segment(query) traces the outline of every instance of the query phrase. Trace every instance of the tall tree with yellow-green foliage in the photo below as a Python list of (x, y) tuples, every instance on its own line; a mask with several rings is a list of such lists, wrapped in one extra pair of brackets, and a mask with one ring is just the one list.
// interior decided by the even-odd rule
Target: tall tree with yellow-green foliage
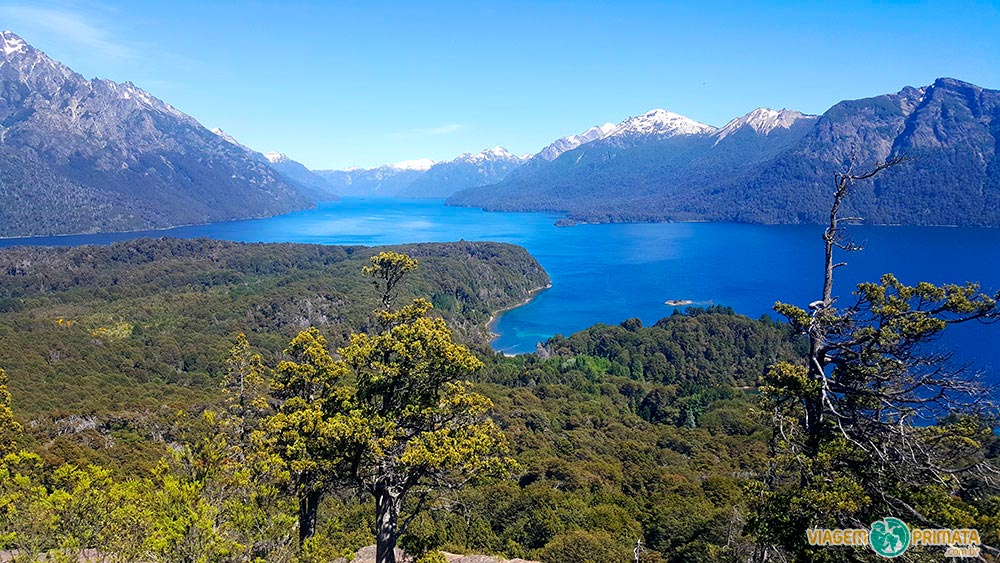
[(350, 398), (345, 404), (345, 412), (363, 428), (351, 454), (348, 477), (376, 500), (376, 560), (380, 563), (394, 563), (397, 538), (410, 520), (400, 520), (404, 497), (415, 490), (422, 501), (437, 488), (460, 486), (475, 476), (504, 473), (515, 462), (505, 456), (508, 450), (506, 436), (488, 416), (493, 405), (489, 399), (473, 391), (465, 380), (483, 366), (466, 347), (453, 342), (450, 331), (442, 319), (427, 316), (432, 304), (419, 298), (398, 309), (394, 307), (395, 296), (406, 274), (416, 269), (418, 262), (400, 253), (384, 252), (374, 257), (364, 273), (372, 278), (381, 294), (381, 308), (374, 312), (381, 328), (377, 334), (353, 334), (349, 345), (338, 351), (348, 371)]
[(302, 544), (315, 534), (319, 505), (323, 497), (330, 492), (344, 471), (343, 467), (359, 429), (343, 412), (349, 393), (341, 387), (346, 371), (342, 363), (335, 361), (328, 350), (325, 338), (314, 328), (310, 328), (295, 337), (285, 351), (287, 360), (280, 362), (274, 373), (272, 394), (277, 403), (276, 412), (262, 421), (260, 439), (265, 448), (276, 453), (285, 463), (290, 474), (291, 488), (298, 500), (299, 539)]
[(20, 425), (15, 418), (11, 406), (12, 398), (7, 386), (8, 378), (4, 369), (0, 368), (0, 457), (7, 454), (12, 453), (16, 450), (16, 440), (22, 429)]
[(483, 365), (466, 347), (455, 343), (443, 319), (429, 317), (430, 301), (419, 298), (397, 309), (394, 305), (403, 280), (418, 267), (416, 260), (400, 253), (384, 252), (374, 257), (362, 273), (371, 277), (380, 294), (380, 307), (374, 311), (377, 332), (351, 335), (350, 343), (337, 351), (338, 360), (328, 351), (326, 340), (314, 327), (300, 333), (285, 352), (289, 358), (275, 369), (274, 395), (278, 402), (277, 412), (263, 421), (268, 443), (289, 465), (293, 473), (300, 504), (300, 539), (305, 542), (315, 531), (316, 514), (323, 495), (338, 487), (351, 487), (374, 497), (376, 512), (377, 562), (394, 563), (396, 542), (410, 520), (401, 518), (404, 498), (416, 491), (419, 501), (411, 516), (439, 489), (459, 486), (478, 476), (503, 473), (512, 466), (505, 435), (487, 415), (494, 405), (485, 397), (472, 391), (465, 380)]

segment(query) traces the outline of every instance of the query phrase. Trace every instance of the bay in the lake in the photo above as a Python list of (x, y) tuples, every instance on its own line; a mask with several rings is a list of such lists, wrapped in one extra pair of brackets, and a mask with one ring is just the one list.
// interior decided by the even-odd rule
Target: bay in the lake
[[(504, 241), (527, 247), (551, 276), (553, 286), (526, 305), (503, 314), (493, 328), (499, 335), (493, 346), (508, 353), (534, 351), (536, 343), (558, 333), (568, 334), (596, 323), (617, 323), (629, 317), (639, 317), (647, 324), (671, 313), (676, 308), (664, 303), (669, 300), (725, 305), (752, 317), (768, 314), (777, 299), (804, 307), (820, 297), (823, 257), (819, 226), (698, 223), (618, 224), (554, 227), (559, 215), (539, 213), (488, 213), (474, 209), (447, 207), (441, 201), (347, 198), (309, 210), (271, 218), (184, 227), (159, 231), (0, 240), (0, 247), (21, 244), (54, 245), (103, 244), (141, 236), (202, 237), (238, 241), (376, 245), (465, 239)], [(835, 293), (849, 303), (854, 285), (891, 271), (905, 283), (979, 281), (990, 293), (1000, 288), (1000, 229), (929, 227), (881, 227), (860, 226), (850, 228), (855, 241), (865, 243), (865, 251), (841, 256), (849, 265), (838, 270)], [(974, 325), (953, 326), (935, 346), (957, 349), (956, 357), (981, 369), (1000, 366), (1000, 326)]]

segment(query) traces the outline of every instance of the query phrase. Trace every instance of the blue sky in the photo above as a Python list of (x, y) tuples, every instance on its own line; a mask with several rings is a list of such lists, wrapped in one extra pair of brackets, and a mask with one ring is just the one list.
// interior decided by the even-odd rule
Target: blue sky
[(281, 151), (315, 169), (369, 166), (415, 158), (451, 159), (458, 154), (501, 144), (516, 153), (535, 152), (555, 138), (659, 107), (717, 126), (756, 107), (790, 108), (819, 114), (837, 101), (897, 91), (904, 85), (922, 86), (942, 75), (1000, 89), (1000, 2), (772, 2), (740, 3), (690, 2), (273, 2), (6, 2), (0, 0), (0, 24), (86, 76), (133, 82), (212, 127), (221, 127), (252, 149)]

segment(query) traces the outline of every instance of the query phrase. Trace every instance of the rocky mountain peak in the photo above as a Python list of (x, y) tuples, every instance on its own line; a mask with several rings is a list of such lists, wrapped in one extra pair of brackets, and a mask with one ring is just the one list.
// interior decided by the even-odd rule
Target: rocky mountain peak
[(269, 162), (273, 164), (290, 162), (290, 158), (284, 154), (279, 152), (274, 152), (270, 152), (264, 153), (264, 156)]
[(767, 135), (778, 128), (789, 129), (797, 122), (802, 119), (817, 120), (818, 116), (804, 114), (798, 111), (785, 109), (777, 110), (764, 107), (759, 107), (740, 117), (733, 119), (717, 133), (716, 144), (723, 139), (744, 128), (748, 128), (760, 135)]
[(658, 108), (637, 116), (626, 119), (612, 131), (605, 136), (610, 137), (633, 136), (649, 136), (670, 137), (680, 135), (707, 135), (715, 132), (717, 128), (672, 112)]
[(495, 146), (474, 154), (470, 153), (463, 153), (452, 162), (466, 162), (474, 164), (496, 161), (520, 161), (525, 160), (525, 157), (512, 154), (505, 148), (501, 146)]
[(17, 53), (23, 52), (31, 47), (21, 38), (8, 29), (4, 31), (0, 32), (0, 47), (3, 51), (5, 57), (9, 57)]
[(558, 139), (541, 150), (536, 156), (546, 161), (552, 161), (560, 155), (581, 145), (597, 140), (603, 139), (615, 130), (616, 125), (611, 123), (605, 123), (605, 124), (592, 127), (581, 133), (576, 135), (572, 135)]

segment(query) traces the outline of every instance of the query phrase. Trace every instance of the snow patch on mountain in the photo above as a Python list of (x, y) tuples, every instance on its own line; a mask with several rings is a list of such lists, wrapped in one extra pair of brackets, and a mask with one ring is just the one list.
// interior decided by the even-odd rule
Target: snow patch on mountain
[(21, 75), (19, 79), (31, 80), (40, 83), (48, 82), (47, 87), (52, 87), (51, 82), (68, 79), (83, 80), (83, 78), (64, 65), (53, 60), (42, 52), (34, 48), (24, 40), (11, 31), (2, 31), (0, 35), (0, 68), (9, 64)]
[(284, 154), (279, 152), (268, 152), (264, 153), (264, 157), (272, 164), (277, 163), (286, 163), (292, 160)]
[(768, 108), (762, 107), (753, 110), (743, 116), (733, 119), (717, 133), (716, 144), (726, 137), (745, 127), (749, 127), (761, 135), (766, 135), (779, 128), (789, 129), (796, 122), (801, 119), (816, 119), (818, 116), (807, 115), (797, 111), (784, 109), (780, 110), (775, 110)]
[(372, 167), (360, 167), (354, 166), (326, 172), (343, 172), (347, 173), (356, 172), (383, 172), (390, 175), (400, 171), (414, 171), (423, 172), (428, 170), (435, 165), (441, 162), (428, 158), (413, 159), (406, 160), (390, 164), (386, 164)]
[(701, 135), (715, 133), (717, 128), (663, 109), (655, 109), (638, 116), (632, 117), (624, 121), (607, 134), (605, 138), (631, 136), (656, 136), (666, 138), (681, 135)]
[(110, 80), (102, 79), (100, 80), (110, 89), (115, 92), (124, 100), (133, 100), (137, 103), (161, 113), (166, 113), (185, 120), (186, 122), (191, 117), (178, 110), (171, 105), (151, 95), (151, 94), (128, 81), (120, 84)]
[(6, 57), (24, 50), (27, 45), (25, 41), (9, 30), (6, 30), (0, 33), (0, 41), (2, 41), (2, 49)]
[(230, 143), (238, 146), (242, 146), (235, 138), (230, 135), (220, 128), (212, 128), (210, 131), (225, 140)]
[(512, 154), (505, 148), (501, 146), (497, 146), (492, 148), (486, 149), (476, 154), (468, 153), (464, 153), (458, 156), (453, 162), (463, 161), (476, 164), (493, 161), (515, 161), (520, 162), (526, 160), (526, 157)]
[(604, 138), (616, 129), (616, 125), (611, 123), (606, 123), (602, 125), (591, 127), (582, 133), (561, 138), (555, 141), (540, 151), (536, 156), (547, 161), (552, 161), (560, 155), (574, 149), (583, 144)]
[(427, 158), (407, 160), (388, 165), (392, 168), (399, 170), (408, 170), (425, 171), (430, 169), (437, 161)]

